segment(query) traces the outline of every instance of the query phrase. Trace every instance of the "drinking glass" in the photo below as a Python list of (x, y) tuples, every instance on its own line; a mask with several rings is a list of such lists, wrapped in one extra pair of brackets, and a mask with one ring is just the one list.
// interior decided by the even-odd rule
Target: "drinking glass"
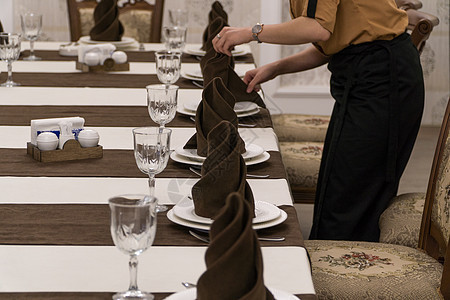
[(155, 84), (146, 86), (147, 92), (147, 103), (149, 114), (152, 120), (160, 125), (161, 131), (165, 126), (165, 125), (173, 120), (175, 116), (177, 107), (177, 103), (178, 91), (179, 87), (175, 85), (171, 85), (167, 86), (162, 84)]
[[(155, 189), (155, 175), (161, 173), (166, 168), (170, 154), (170, 139), (172, 131), (171, 129), (154, 127), (142, 127), (133, 129), (134, 153), (136, 163), (140, 171), (148, 175), (149, 195), (153, 198)], [(163, 205), (157, 205), (157, 212), (161, 212), (167, 210), (167, 207)]]
[(185, 46), (186, 40), (186, 31), (187, 33), (186, 27), (174, 26), (170, 26), (166, 27), (163, 27), (163, 35), (165, 43), (165, 47), (167, 51), (178, 52), (182, 52)]
[(182, 9), (169, 9), (169, 21), (172, 26), (185, 27), (187, 27), (188, 21), (188, 13), (186, 10)]
[(16, 61), (20, 57), (21, 43), (21, 35), (12, 33), (0, 33), (0, 59), (7, 63), (8, 72), (8, 76), (6, 82), (2, 83), (0, 86), (7, 87), (11, 87), (16, 86), (21, 84), (12, 81), (12, 62)]
[(138, 195), (122, 195), (110, 198), (108, 202), (111, 212), (111, 235), (115, 245), (120, 251), (130, 256), (129, 264), (130, 278), (130, 283), (127, 291), (118, 293), (113, 295), (113, 299), (154, 299), (152, 294), (138, 289), (137, 280), (138, 255), (143, 252), (151, 246), (155, 238), (157, 218), (156, 215), (156, 208), (157, 198), (144, 195)]
[(157, 75), (160, 82), (167, 85), (174, 84), (178, 80), (180, 76), (181, 62), (181, 52), (161, 51), (157, 51), (159, 52), (155, 52), (155, 56), (156, 68)]
[(40, 57), (35, 56), (34, 51), (34, 41), (36, 41), (40, 34), (42, 27), (42, 15), (33, 13), (26, 13), (21, 16), (21, 25), (24, 37), (26, 39), (30, 41), (30, 55), (27, 57), (25, 57), (22, 59), (32, 61), (41, 60)]

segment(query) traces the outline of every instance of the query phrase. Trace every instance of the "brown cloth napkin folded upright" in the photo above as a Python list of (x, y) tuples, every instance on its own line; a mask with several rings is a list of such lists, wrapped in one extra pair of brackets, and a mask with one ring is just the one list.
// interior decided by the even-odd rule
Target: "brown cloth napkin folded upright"
[(123, 25), (121, 23), (118, 18), (119, 16), (119, 12), (117, 4), (117, 0), (103, 0), (99, 3), (98, 3), (94, 11), (94, 19), (95, 23), (94, 27), (90, 30), (90, 36), (92, 40), (103, 41), (120, 41), (124, 31)]
[[(208, 155), (203, 163), (201, 172), (202, 178), (192, 187), (192, 195), (194, 203), (195, 211), (197, 215), (214, 219), (219, 211), (224, 206), (227, 195), (232, 192), (237, 192), (245, 199), (254, 211), (254, 201), (252, 191), (246, 180), (246, 176), (247, 170), (245, 162), (241, 154), (242, 150), (245, 146), (235, 126), (227, 121), (222, 121), (215, 127), (211, 131), (208, 135)], [(254, 212), (250, 215), (254, 216)]]
[(206, 61), (206, 59), (201, 61), (201, 68), (203, 76), (204, 85), (208, 84), (213, 78), (218, 77), (222, 78), (225, 85), (231, 92), (235, 97), (237, 102), (243, 101), (247, 101), (254, 102), (261, 107), (266, 108), (266, 106), (259, 94), (253, 90), (250, 94), (246, 92), (247, 86), (244, 82), (234, 70), (234, 63), (232, 58), (224, 54), (216, 52), (215, 56)]
[[(207, 50), (205, 46), (209, 36), (209, 29), (208, 31), (209, 25), (218, 17), (220, 17), (225, 21), (223, 22), (228, 23), (228, 15), (223, 8), (222, 4), (218, 1), (215, 1), (212, 5), (210, 13), (209, 11), (208, 20), (208, 24), (204, 31), (202, 39), (203, 43), (202, 50)], [(219, 30), (214, 36), (221, 31)]]
[(222, 29), (223, 27), (228, 26), (229, 26), (227, 22), (222, 18), (218, 17), (212, 21), (208, 26), (206, 29), (207, 33), (207, 38), (204, 42), (201, 48), (202, 50), (207, 51), (212, 48), (213, 48), (212, 41), (216, 36)]
[(224, 300), (234, 300), (238, 299), (243, 300), (270, 300), (274, 298), (270, 291), (265, 287), (263, 279), (263, 261), (259, 242), (256, 234), (252, 227), (252, 218), (251, 209), (239, 193), (232, 193), (227, 197), (225, 205), (211, 226), (210, 234), (211, 242), (206, 252), (205, 257), (207, 269), (201, 276), (197, 283), (197, 300), (219, 299)]
[[(207, 156), (208, 152), (208, 144), (207, 139), (210, 132), (217, 125), (224, 120), (228, 121), (237, 128), (238, 124), (238, 120), (235, 110), (234, 112), (235, 99), (233, 95), (225, 86), (221, 78), (217, 77), (208, 84), (204, 89), (202, 93), (202, 99), (197, 108), (195, 122), (196, 132), (188, 141), (184, 147), (186, 149), (197, 149), (197, 154), (201, 156)], [(245, 153), (245, 147), (243, 146), (239, 149), (239, 153)]]

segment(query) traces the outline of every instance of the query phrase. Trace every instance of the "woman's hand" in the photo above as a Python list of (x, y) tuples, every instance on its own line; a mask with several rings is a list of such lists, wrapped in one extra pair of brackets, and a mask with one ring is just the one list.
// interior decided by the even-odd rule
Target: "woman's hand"
[(254, 91), (258, 92), (260, 89), (260, 84), (272, 79), (276, 77), (277, 76), (276, 63), (271, 63), (249, 71), (247, 71), (244, 77), (243, 81), (248, 85), (247, 89), (247, 93)]
[(234, 46), (242, 44), (247, 43), (253, 40), (251, 28), (243, 28), (231, 27), (225, 26), (220, 32), (212, 41), (213, 46), (216, 52), (222, 53), (231, 56), (231, 51), (234, 47)]

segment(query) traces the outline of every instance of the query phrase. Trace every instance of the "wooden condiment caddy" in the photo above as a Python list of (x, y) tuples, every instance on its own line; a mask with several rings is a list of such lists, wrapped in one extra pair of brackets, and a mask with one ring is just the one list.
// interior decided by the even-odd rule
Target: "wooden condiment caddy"
[(83, 63), (81, 63), (77, 61), (76, 64), (76, 68), (77, 70), (81, 70), (83, 72), (95, 72), (99, 73), (104, 72), (125, 71), (129, 71), (130, 67), (128, 62), (121, 64), (116, 64), (113, 59), (109, 58), (105, 60), (103, 65), (89, 66)]
[(63, 149), (52, 150), (50, 151), (41, 151), (38, 147), (34, 145), (29, 142), (27, 144), (27, 154), (31, 156), (34, 159), (41, 162), (52, 162), (63, 161), (78, 160), (96, 158), (103, 158), (103, 149), (101, 145), (95, 146), (97, 147), (82, 148), (78, 141), (73, 139), (68, 141), (64, 144)]

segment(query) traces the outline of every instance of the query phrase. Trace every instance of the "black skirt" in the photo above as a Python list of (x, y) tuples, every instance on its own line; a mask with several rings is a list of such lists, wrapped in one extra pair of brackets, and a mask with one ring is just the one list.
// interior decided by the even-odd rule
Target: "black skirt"
[(399, 181), (412, 151), (420, 125), (424, 102), (424, 87), (422, 70), (418, 51), (412, 43), (408, 34), (405, 33), (390, 41), (377, 41), (351, 46), (332, 56), (328, 67), (332, 74), (330, 85), (335, 103), (326, 137), (320, 169), (315, 202), (313, 224), (310, 239), (354, 240), (364, 241), (379, 241), (378, 219), (390, 201), (397, 193)]

